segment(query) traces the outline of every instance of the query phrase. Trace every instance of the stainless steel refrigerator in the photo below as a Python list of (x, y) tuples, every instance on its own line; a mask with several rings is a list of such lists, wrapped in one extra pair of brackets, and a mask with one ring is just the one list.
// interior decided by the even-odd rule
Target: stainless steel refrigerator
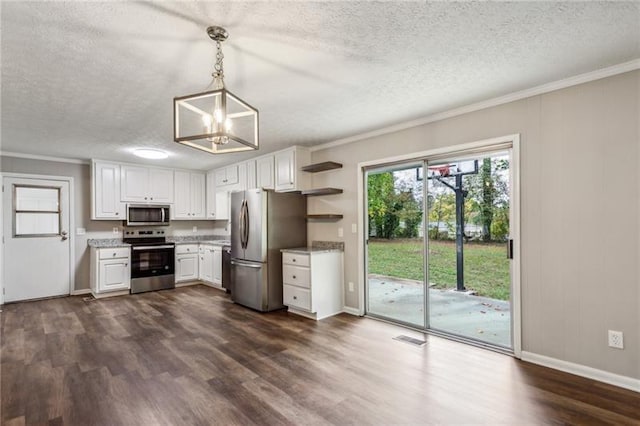
[(246, 191), (232, 192), (231, 197), (231, 298), (236, 303), (264, 312), (283, 308), (282, 259), (280, 249), (306, 246), (306, 197), (297, 193), (278, 193), (270, 190), (258, 189), (251, 189)]

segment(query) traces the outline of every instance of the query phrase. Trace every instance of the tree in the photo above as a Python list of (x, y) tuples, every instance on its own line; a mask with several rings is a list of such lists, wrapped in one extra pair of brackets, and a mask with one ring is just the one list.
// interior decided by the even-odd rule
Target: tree
[(491, 241), (491, 225), (493, 220), (495, 191), (495, 186), (492, 177), (492, 169), (491, 158), (486, 158), (482, 160), (482, 164), (479, 170), (480, 181), (482, 186), (481, 187), (479, 204), (480, 212), (479, 218), (482, 229), (482, 239), (485, 241)]
[(388, 172), (383, 173), (369, 174), (367, 181), (368, 211), (369, 227), (370, 232), (375, 229), (376, 236), (383, 238), (391, 238), (399, 224), (399, 221), (395, 212), (397, 208), (395, 198), (394, 179), (392, 173)]

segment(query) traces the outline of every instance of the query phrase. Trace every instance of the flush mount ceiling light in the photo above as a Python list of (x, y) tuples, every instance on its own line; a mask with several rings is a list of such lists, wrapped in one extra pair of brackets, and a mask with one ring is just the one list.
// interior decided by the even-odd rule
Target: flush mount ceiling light
[(216, 60), (213, 73), (213, 90), (186, 96), (174, 97), (174, 141), (195, 148), (214, 154), (254, 150), (258, 150), (258, 111), (254, 108), (227, 90), (224, 85), (223, 56), (221, 44), (228, 38), (228, 33), (224, 28), (216, 26), (207, 27), (207, 33), (212, 40), (216, 42)]
[(154, 149), (144, 148), (133, 150), (133, 154), (139, 157), (147, 159), (166, 159), (169, 155), (165, 151)]

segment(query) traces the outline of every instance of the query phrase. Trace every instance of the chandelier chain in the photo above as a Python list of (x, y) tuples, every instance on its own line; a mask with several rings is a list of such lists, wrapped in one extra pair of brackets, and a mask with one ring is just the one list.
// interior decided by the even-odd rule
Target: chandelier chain
[(224, 76), (223, 62), (224, 56), (222, 52), (221, 42), (216, 40), (216, 50), (217, 48), (216, 57), (216, 61), (214, 67), (214, 71), (212, 75), (214, 78), (218, 78), (222, 80)]

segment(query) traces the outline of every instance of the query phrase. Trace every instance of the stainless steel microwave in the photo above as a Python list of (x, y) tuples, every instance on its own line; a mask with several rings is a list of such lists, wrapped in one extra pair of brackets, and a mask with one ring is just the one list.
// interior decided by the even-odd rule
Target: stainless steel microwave
[(168, 205), (129, 204), (127, 205), (126, 226), (150, 226), (154, 225), (161, 226), (166, 226), (170, 225), (170, 206)]

